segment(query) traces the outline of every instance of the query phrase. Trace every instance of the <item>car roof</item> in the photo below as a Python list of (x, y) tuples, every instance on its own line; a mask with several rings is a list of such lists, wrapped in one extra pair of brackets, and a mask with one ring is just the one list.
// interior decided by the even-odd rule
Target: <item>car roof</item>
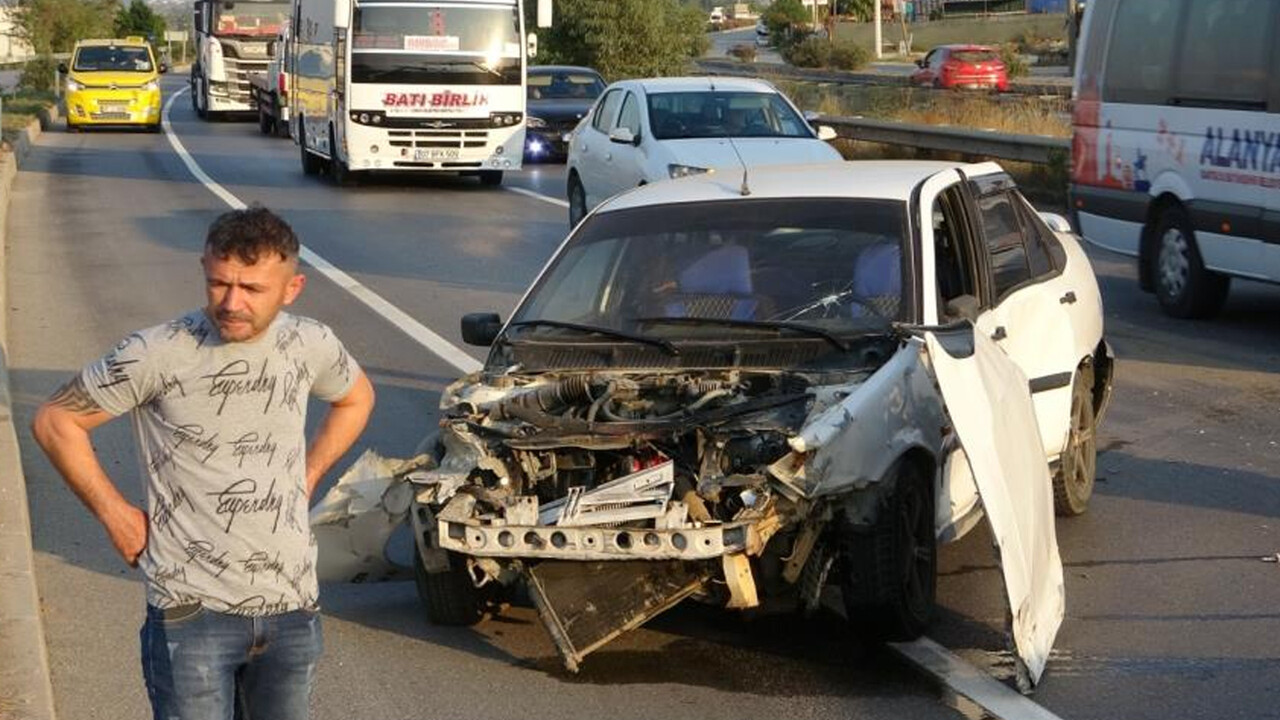
[(632, 86), (638, 85), (647, 93), (682, 92), (692, 92), (716, 90), (722, 91), (757, 92), (777, 93), (776, 88), (768, 82), (756, 79), (720, 76), (689, 76), (685, 77), (652, 78), (623, 81), (617, 84)]
[(127, 38), (119, 39), (87, 39), (77, 41), (76, 47), (113, 46), (142, 47), (148, 47), (149, 43), (145, 39)]
[[(943, 161), (900, 161), (863, 161), (749, 168), (747, 176), (751, 199), (826, 197), (887, 199), (906, 202), (920, 183), (931, 176), (949, 169), (960, 169), (970, 176), (999, 172), (1000, 168), (994, 163), (968, 164)], [(742, 173), (735, 170), (725, 170), (675, 180), (649, 184), (619, 195), (600, 206), (599, 213), (648, 206), (692, 202), (742, 199)]]
[(971, 44), (949, 44), (940, 46), (934, 49), (940, 49), (944, 48), (953, 51), (987, 51), (996, 52), (996, 48), (987, 45)]

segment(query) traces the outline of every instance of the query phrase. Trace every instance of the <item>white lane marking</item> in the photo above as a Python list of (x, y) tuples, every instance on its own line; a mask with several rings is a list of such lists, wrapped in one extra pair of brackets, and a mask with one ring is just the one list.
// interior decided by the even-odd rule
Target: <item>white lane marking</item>
[(1060, 717), (996, 680), (989, 675), (963, 660), (931, 639), (924, 637), (908, 643), (890, 643), (889, 647), (917, 666), (938, 678), (953, 690), (976, 703), (989, 713), (1002, 720), (1061, 720)]
[[(462, 373), (474, 372), (483, 367), (481, 363), (365, 286), (303, 244), (300, 250), (301, 259), (431, 352)], [(169, 143), (191, 173), (211, 192), (233, 209), (245, 209), (247, 205), (212, 179), (197, 163), (173, 131), (170, 121), (170, 109), (173, 103), (187, 88), (182, 88), (171, 94), (164, 107), (162, 124)]]
[(568, 208), (569, 204), (567, 201), (549, 196), (524, 188), (512, 186), (505, 186), (506, 190), (564, 208)]

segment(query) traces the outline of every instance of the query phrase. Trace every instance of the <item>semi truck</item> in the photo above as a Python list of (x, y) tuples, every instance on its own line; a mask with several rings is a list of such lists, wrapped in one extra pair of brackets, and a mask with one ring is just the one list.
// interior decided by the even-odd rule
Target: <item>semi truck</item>
[(262, 134), (289, 137), (289, 107), (288, 102), (290, 70), (292, 54), (289, 48), (290, 32), (287, 25), (279, 34), (271, 51), (272, 59), (263, 73), (250, 74), (250, 89), (253, 103), (256, 107), (259, 126)]
[(536, 52), (536, 36), (524, 34), (523, 0), (294, 0), (292, 23), (294, 60), (290, 95), (291, 133), (298, 145), (303, 173), (317, 174), (327, 169), (340, 184), (362, 173), (385, 171), (408, 173), (448, 172), (475, 175), (486, 185), (500, 185), (505, 172), (521, 168), (525, 136), (526, 64)]
[(199, 117), (209, 119), (231, 113), (248, 115), (256, 111), (250, 81), (252, 74), (265, 73), (277, 47), (277, 36), (288, 23), (290, 8), (289, 0), (195, 0), (194, 5), (194, 28), (197, 56), (191, 68), (190, 83), (193, 108)]

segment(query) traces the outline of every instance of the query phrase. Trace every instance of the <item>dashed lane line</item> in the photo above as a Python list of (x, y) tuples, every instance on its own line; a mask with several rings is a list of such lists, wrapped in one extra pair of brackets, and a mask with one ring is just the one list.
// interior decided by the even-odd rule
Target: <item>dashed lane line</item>
[(568, 208), (569, 205), (567, 201), (542, 194), (525, 188), (513, 186), (505, 186), (506, 190), (563, 208)]
[[(463, 350), (419, 322), (397, 307), (303, 244), (300, 250), (301, 259), (422, 346), (462, 373), (471, 373), (480, 369), (482, 364)], [(164, 107), (162, 122), (166, 137), (173, 149), (196, 179), (216, 196), (233, 209), (244, 209), (248, 205), (215, 181), (199, 166), (172, 129), (169, 112), (175, 100), (188, 89), (183, 88), (171, 94)]]

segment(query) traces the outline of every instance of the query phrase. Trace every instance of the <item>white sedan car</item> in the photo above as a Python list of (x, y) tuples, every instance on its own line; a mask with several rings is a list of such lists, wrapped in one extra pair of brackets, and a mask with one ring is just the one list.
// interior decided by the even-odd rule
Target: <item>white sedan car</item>
[(831, 127), (812, 128), (804, 115), (772, 85), (761, 80), (717, 77), (627, 80), (611, 85), (573, 133), (568, 159), (567, 195), (571, 225), (576, 225), (592, 207), (620, 192), (640, 185), (708, 172), (736, 172), (740, 177), (743, 167), (804, 163), (841, 162), (843, 157), (827, 141), (837, 137)]
[[(874, 162), (756, 169), (741, 173), (706, 175), (631, 190), (604, 203), (578, 224), (505, 323), (494, 313), (473, 313), (461, 321), (464, 341), (491, 348), (484, 368), (453, 383), (442, 395), (438, 437), (426, 443), (438, 464), (411, 478), (408, 492), (339, 481), (337, 497), (358, 491), (381, 513), (371, 526), (339, 513), (324, 533), (369, 532), (408, 512), (418, 545), (414, 569), (429, 620), (441, 624), (478, 623), (509, 588), (524, 582), (567, 668), (577, 669), (591, 651), (689, 596), (729, 608), (818, 606), (826, 582), (839, 583), (850, 622), (869, 637), (908, 639), (921, 635), (934, 615), (938, 543), (956, 540), (985, 518), (998, 551), (1020, 680), (1037, 682), (1063, 617), (1064, 587), (1053, 516), (1083, 513), (1094, 485), (1095, 432), (1110, 395), (1113, 359), (1103, 335), (1102, 299), (1089, 261), (1063, 219), (1035, 212), (999, 166), (917, 162)], [(345, 567), (348, 578), (383, 576), (367, 538), (320, 549), (321, 567)]]

